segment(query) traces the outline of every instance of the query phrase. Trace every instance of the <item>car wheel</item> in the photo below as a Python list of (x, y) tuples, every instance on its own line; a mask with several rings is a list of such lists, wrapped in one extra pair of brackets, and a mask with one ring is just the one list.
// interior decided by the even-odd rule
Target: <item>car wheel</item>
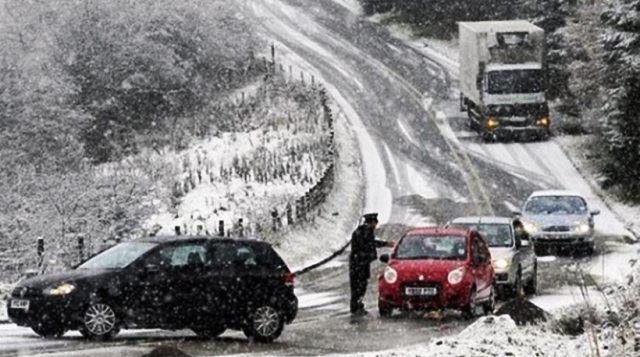
[(226, 329), (226, 327), (222, 325), (210, 325), (212, 326), (202, 327), (192, 327), (191, 329), (197, 336), (208, 339), (216, 338), (217, 337), (224, 333)]
[(483, 306), (484, 308), (484, 314), (487, 315), (493, 314), (495, 307), (495, 286), (492, 286), (489, 298), (489, 300), (485, 302)]
[(383, 302), (379, 301), (378, 303), (378, 307), (379, 313), (381, 318), (391, 317), (393, 309), (390, 307), (384, 304)]
[(525, 288), (525, 292), (528, 294), (535, 294), (537, 289), (537, 264), (535, 264), (534, 267), (532, 277), (529, 281), (529, 282)]
[(475, 286), (473, 286), (470, 295), (469, 301), (467, 305), (463, 310), (463, 316), (468, 319), (472, 319), (479, 315), (480, 314), (479, 310), (484, 310), (484, 306), (478, 305), (477, 300), (477, 291)]
[(31, 327), (34, 332), (40, 336), (46, 338), (58, 338), (64, 335), (64, 333), (67, 331), (62, 327), (51, 325), (39, 324)]
[(100, 302), (90, 304), (84, 314), (82, 328), (79, 330), (84, 337), (91, 339), (107, 340), (115, 336), (119, 330), (117, 317), (113, 308), (108, 304)]
[(271, 342), (277, 338), (282, 332), (284, 325), (284, 319), (282, 313), (271, 305), (262, 305), (251, 312), (246, 325), (243, 329), (244, 334), (250, 339), (259, 342)]

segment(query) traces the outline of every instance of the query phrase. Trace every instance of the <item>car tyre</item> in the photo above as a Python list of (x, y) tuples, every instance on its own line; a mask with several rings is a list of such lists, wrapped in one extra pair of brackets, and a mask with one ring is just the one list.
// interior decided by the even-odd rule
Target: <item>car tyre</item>
[(390, 307), (384, 304), (383, 302), (379, 301), (378, 304), (378, 309), (380, 317), (385, 318), (391, 317), (392, 315), (393, 309)]
[(489, 299), (485, 302), (483, 306), (484, 308), (484, 314), (486, 315), (492, 315), (495, 309), (495, 286), (492, 286)]
[(471, 289), (471, 291), (468, 305), (463, 309), (463, 316), (467, 319), (472, 319), (478, 316), (478, 311), (481, 307), (484, 311), (484, 306), (481, 306), (477, 304), (477, 290), (475, 286), (474, 285)]
[(537, 289), (537, 262), (534, 266), (532, 276), (525, 288), (525, 292), (532, 295), (536, 293)]
[(63, 327), (53, 325), (39, 324), (31, 327), (34, 332), (40, 336), (44, 338), (50, 339), (62, 337), (66, 331)]
[(80, 333), (86, 338), (96, 340), (108, 340), (114, 337), (119, 332), (118, 319), (117, 315), (111, 305), (103, 302), (96, 302), (90, 304), (86, 309), (83, 315), (82, 326), (80, 329)]
[(243, 329), (244, 334), (251, 340), (258, 342), (269, 343), (279, 337), (284, 327), (284, 318), (282, 312), (271, 305), (267, 304), (263, 305), (260, 305), (249, 314), (248, 320)]
[(204, 327), (192, 327), (191, 330), (198, 336), (202, 338), (208, 339), (212, 339), (218, 337), (226, 331), (226, 327), (222, 325), (211, 325)]

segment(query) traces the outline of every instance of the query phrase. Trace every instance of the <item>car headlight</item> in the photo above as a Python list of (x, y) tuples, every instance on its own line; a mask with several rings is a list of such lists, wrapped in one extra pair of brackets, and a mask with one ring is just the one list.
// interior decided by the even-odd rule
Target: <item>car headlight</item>
[(589, 224), (583, 223), (581, 224), (580, 224), (575, 227), (575, 231), (580, 234), (585, 234), (589, 232), (590, 231), (590, 227)]
[(44, 294), (49, 295), (66, 295), (72, 292), (75, 288), (75, 286), (71, 284), (67, 283), (63, 283), (63, 284), (48, 288), (44, 290)]
[(451, 271), (448, 275), (448, 281), (452, 286), (461, 282), (464, 276), (465, 271), (464, 267), (460, 267), (456, 269)]
[(398, 275), (395, 269), (394, 269), (389, 266), (387, 266), (385, 270), (383, 275), (386, 282), (390, 284), (396, 283)]
[(523, 227), (526, 232), (530, 235), (536, 234), (539, 230), (538, 226), (534, 223), (530, 222), (523, 222)]
[(504, 259), (496, 259), (498, 260), (493, 260), (492, 264), (495, 269), (504, 269), (508, 267), (509, 267), (510, 263), (508, 260)]

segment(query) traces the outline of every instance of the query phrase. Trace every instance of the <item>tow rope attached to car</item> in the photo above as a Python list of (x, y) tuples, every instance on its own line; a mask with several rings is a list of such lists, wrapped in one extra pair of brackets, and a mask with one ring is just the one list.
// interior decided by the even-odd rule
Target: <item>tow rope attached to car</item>
[(342, 254), (351, 243), (351, 239), (349, 239), (349, 241), (342, 247), (338, 250), (336, 251), (326, 258), (318, 262), (294, 272), (294, 276), (298, 276), (304, 274), (317, 268), (324, 265), (338, 256)]

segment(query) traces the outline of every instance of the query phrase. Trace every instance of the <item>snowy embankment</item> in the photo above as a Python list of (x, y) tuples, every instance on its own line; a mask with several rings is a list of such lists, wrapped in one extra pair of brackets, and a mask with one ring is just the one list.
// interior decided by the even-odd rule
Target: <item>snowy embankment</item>
[(329, 124), (325, 119), (318, 88), (306, 88), (301, 85), (276, 81), (262, 84), (254, 89), (244, 104), (233, 105), (227, 109), (232, 120), (241, 122), (235, 130), (227, 130), (209, 138), (196, 141), (187, 149), (179, 152), (170, 151), (149, 154), (148, 161), (162, 167), (169, 167), (173, 175), (171, 200), (158, 198), (159, 212), (148, 220), (147, 227), (158, 234), (174, 234), (178, 227), (181, 234), (219, 234), (219, 222), (223, 222), (225, 234), (242, 235), (263, 235), (269, 233), (275, 224), (278, 229), (290, 224), (295, 215), (295, 201), (320, 180), (331, 161), (330, 154)]
[(518, 327), (508, 315), (483, 317), (479, 319), (456, 336), (435, 339), (428, 344), (409, 346), (403, 349), (353, 354), (348, 356), (379, 357), (406, 356), (455, 357), (459, 356), (463, 357), (470, 356), (478, 357), (487, 356), (590, 356), (589, 344), (584, 336), (569, 338), (550, 332), (546, 329), (538, 326)]
[(8, 321), (6, 302), (9, 295), (13, 289), (15, 285), (14, 284), (10, 284), (0, 283), (0, 323)]

